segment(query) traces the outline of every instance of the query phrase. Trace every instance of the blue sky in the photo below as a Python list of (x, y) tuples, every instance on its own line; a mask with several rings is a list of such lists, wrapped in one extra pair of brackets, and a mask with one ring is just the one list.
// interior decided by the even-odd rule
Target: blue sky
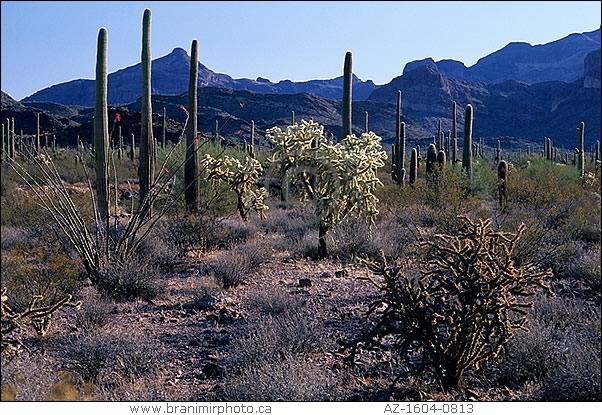
[(546, 43), (576, 32), (592, 31), (600, 26), (601, 2), (145, 2), (103, 2), (99, 1), (47, 2), (1, 1), (1, 89), (18, 100), (48, 86), (78, 78), (94, 79), (96, 37), (100, 27), (107, 27), (109, 34), (109, 72), (135, 64), (140, 60), (141, 25), (143, 10), (148, 7), (152, 10), (152, 58), (166, 55), (177, 45), (188, 50), (193, 37), (199, 40), (199, 60), (214, 71), (247, 78), (266, 77), (273, 81), (288, 79), (296, 81), (333, 78), (341, 75), (345, 51), (352, 50), (354, 60), (354, 74), (363, 79), (371, 79), (380, 85), (400, 74), (406, 62), (427, 57), (457, 59), (470, 66), (480, 58), (514, 41), (524, 41), (534, 44)]

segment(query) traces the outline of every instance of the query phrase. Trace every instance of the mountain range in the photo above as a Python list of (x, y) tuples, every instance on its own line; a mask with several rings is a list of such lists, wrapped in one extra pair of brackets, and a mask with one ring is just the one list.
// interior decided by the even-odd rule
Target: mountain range
[[(433, 135), (440, 119), (445, 130), (451, 128), (451, 103), (457, 101), (460, 134), (463, 126), (463, 108), (470, 102), (475, 108), (475, 134), (492, 140), (500, 139), (509, 146), (523, 145), (526, 140), (538, 142), (545, 136), (552, 137), (558, 145), (574, 146), (576, 128), (581, 120), (586, 122), (586, 138), (600, 139), (600, 30), (571, 35), (548, 44), (533, 46), (521, 43), (513, 43), (481, 59), (469, 68), (456, 61), (447, 60), (435, 62), (431, 58), (408, 63), (401, 75), (381, 86), (354, 77), (353, 104), (354, 132), (362, 132), (365, 110), (369, 113), (370, 128), (387, 140), (394, 138), (396, 93), (402, 91), (402, 114), (407, 126), (408, 136), (414, 139), (427, 139)], [(342, 94), (342, 78), (302, 82), (282, 81), (274, 83), (266, 79), (234, 79), (227, 75), (216, 73), (199, 63), (199, 123), (201, 131), (212, 131), (217, 119), (223, 135), (241, 131), (248, 132), (250, 121), (254, 120), (259, 133), (272, 126), (288, 124), (292, 110), (301, 118), (311, 118), (325, 125), (328, 131), (338, 136), (340, 123), (340, 98)], [(76, 80), (44, 89), (18, 102), (2, 93), (2, 119), (13, 116), (27, 135), (35, 126), (35, 112), (42, 112), (41, 128), (59, 132), (70, 142), (78, 133), (83, 140), (89, 134), (94, 92), (94, 80)], [(186, 93), (190, 59), (184, 49), (176, 48), (169, 54), (153, 61), (153, 107), (157, 113), (165, 106), (174, 134), (177, 134), (177, 121), (184, 118), (178, 106), (187, 103)], [(109, 74), (109, 101), (121, 111), (132, 115), (130, 129), (137, 134), (139, 127), (135, 125), (141, 81), (140, 64)]]

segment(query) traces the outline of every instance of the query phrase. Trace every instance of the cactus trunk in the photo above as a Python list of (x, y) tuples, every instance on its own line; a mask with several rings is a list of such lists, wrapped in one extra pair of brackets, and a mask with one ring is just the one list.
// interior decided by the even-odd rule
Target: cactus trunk
[(578, 151), (578, 155), (577, 164), (580, 178), (584, 176), (585, 163), (584, 142), (584, 131), (585, 125), (582, 121), (579, 128)]
[(186, 152), (185, 175), (185, 198), (188, 211), (196, 211), (200, 210), (200, 183), (199, 178), (200, 170), (200, 160), (198, 152), (199, 148), (199, 138), (197, 134), (198, 110), (198, 89), (197, 85), (198, 79), (198, 41), (194, 39), (191, 45), (191, 50), (190, 71), (188, 97), (188, 103), (189, 117), (186, 134)]
[(342, 127), (341, 140), (347, 136), (352, 134), (352, 54), (349, 50), (345, 55), (344, 68), (343, 91), (342, 114)]
[[(101, 28), (98, 35), (96, 70), (96, 97), (94, 123), (94, 136), (96, 183), (96, 196), (98, 213), (102, 223), (108, 226), (109, 206), (108, 183), (108, 163), (107, 165), (109, 146), (108, 112), (107, 91), (107, 80), (108, 72), (107, 60), (108, 34), (106, 28)], [(39, 134), (36, 138), (36, 146), (39, 146)]]
[(473, 109), (471, 104), (468, 104), (466, 108), (465, 115), (464, 137), (463, 148), (462, 168), (465, 174), (472, 180), (472, 138), (473, 116)]
[(150, 199), (150, 188), (154, 179), (155, 141), (153, 136), (152, 113), (151, 90), (151, 47), (150, 43), (151, 29), (151, 10), (145, 9), (143, 17), (142, 44), (142, 51), (141, 55), (142, 67), (142, 81), (141, 126), (139, 162), (138, 172), (140, 187), (140, 203), (142, 211), (142, 217), (147, 217), (151, 215), (152, 205)]
[(38, 111), (36, 114), (36, 134), (35, 143), (34, 154), (38, 154), (40, 150), (40, 114)]
[(418, 167), (418, 159), (417, 152), (416, 148), (413, 148), (411, 154), (410, 162), (409, 179), (409, 184), (412, 185), (415, 183), (417, 175)]
[(367, 133), (369, 131), (368, 126), (368, 113), (367, 110), (364, 114), (364, 132)]

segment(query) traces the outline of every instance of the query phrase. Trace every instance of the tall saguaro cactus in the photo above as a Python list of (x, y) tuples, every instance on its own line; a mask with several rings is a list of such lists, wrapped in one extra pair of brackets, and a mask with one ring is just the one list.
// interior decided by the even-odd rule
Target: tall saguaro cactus
[(255, 159), (256, 154), (255, 153), (255, 124), (253, 119), (251, 122), (251, 128), (250, 143), (249, 154), (251, 158)]
[(364, 116), (364, 132), (367, 133), (369, 129), (368, 126), (368, 113), (369, 112), (365, 111)]
[(577, 164), (580, 178), (584, 176), (585, 161), (584, 142), (584, 130), (585, 126), (584, 121), (580, 123), (579, 131), (577, 160)]
[(166, 146), (166, 109), (167, 108), (163, 107), (163, 115), (162, 134), (162, 148), (165, 148)]
[(40, 150), (41, 145), (40, 142), (40, 113), (36, 111), (36, 133), (34, 154), (38, 154)]
[(342, 127), (341, 140), (347, 136), (352, 134), (352, 53), (348, 50), (345, 56), (343, 76), (343, 91), (342, 114)]
[(465, 111), (464, 141), (463, 145), (462, 169), (466, 175), (467, 174), (469, 178), (472, 178), (472, 139), (473, 117), (473, 108), (471, 104), (468, 104)]
[(142, 86), (141, 119), (141, 127), (139, 161), (138, 173), (140, 186), (140, 204), (143, 205), (142, 218), (150, 215), (152, 207), (148, 200), (144, 201), (149, 195), (150, 188), (154, 179), (155, 141), (153, 136), (152, 113), (151, 90), (151, 51), (150, 47), (151, 25), (151, 10), (145, 8), (143, 18), (142, 43), (142, 51), (141, 55), (142, 65)]
[(411, 154), (410, 160), (409, 179), (409, 184), (412, 185), (415, 183), (417, 175), (418, 167), (418, 157), (416, 148), (413, 148)]
[(101, 28), (98, 35), (96, 67), (96, 94), (94, 124), (95, 169), (96, 173), (96, 193), (98, 213), (102, 223), (108, 222), (109, 208), (108, 181), (108, 154), (110, 145), (109, 141), (107, 87), (108, 68), (107, 61), (108, 35), (106, 28)]
[(198, 99), (197, 95), (198, 91), (197, 83), (198, 77), (198, 42), (194, 38), (191, 45), (190, 71), (188, 95), (188, 102), (189, 118), (186, 133), (186, 151), (185, 174), (185, 198), (187, 210), (192, 211), (198, 211), (200, 208), (200, 183), (199, 178), (200, 160), (198, 152), (199, 146), (199, 139), (197, 134), (198, 110)]

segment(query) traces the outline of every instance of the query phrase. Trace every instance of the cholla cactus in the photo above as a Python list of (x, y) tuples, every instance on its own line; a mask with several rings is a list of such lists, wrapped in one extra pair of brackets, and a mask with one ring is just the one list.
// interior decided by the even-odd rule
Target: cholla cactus
[[(319, 233), (319, 254), (322, 258), (327, 255), (325, 235), (351, 214), (364, 215), (371, 226), (378, 212), (377, 207), (378, 200), (374, 193), (382, 184), (377, 176), (377, 169), (384, 166), (387, 156), (381, 145), (381, 138), (372, 132), (364, 133), (360, 138), (352, 134), (347, 136), (340, 143), (329, 143), (324, 134), (324, 127), (314, 122), (304, 120), (299, 124), (289, 127), (283, 132), (278, 126), (266, 131), (266, 137), (274, 146), (271, 162), (278, 166), (286, 165), (298, 169), (300, 178), (310, 199), (314, 202), (315, 212), (320, 222)], [(315, 186), (311, 186), (306, 173), (311, 168), (318, 178)]]
[(81, 308), (81, 302), (71, 302), (72, 298), (70, 294), (50, 306), (41, 306), (37, 303), (43, 298), (40, 294), (33, 297), (25, 310), (18, 312), (13, 310), (8, 304), (7, 288), (2, 288), (0, 296), (1, 339), (1, 345), (2, 351), (8, 355), (15, 355), (24, 347), (22, 343), (15, 334), (29, 325), (33, 326), (39, 336), (45, 336), (50, 326), (52, 314), (59, 309), (63, 307)]
[(259, 214), (261, 218), (265, 218), (265, 213), (269, 208), (264, 202), (267, 195), (266, 188), (257, 188), (257, 183), (263, 172), (263, 169), (260, 162), (254, 159), (247, 154), (242, 162), (235, 158), (225, 155), (218, 159), (215, 158), (209, 154), (206, 154), (201, 158), (200, 163), (206, 170), (208, 179), (216, 181), (222, 181), (228, 184), (231, 190), (235, 192), (237, 196), (237, 207), (244, 222), (248, 221), (248, 215), (251, 210), (255, 210)]

